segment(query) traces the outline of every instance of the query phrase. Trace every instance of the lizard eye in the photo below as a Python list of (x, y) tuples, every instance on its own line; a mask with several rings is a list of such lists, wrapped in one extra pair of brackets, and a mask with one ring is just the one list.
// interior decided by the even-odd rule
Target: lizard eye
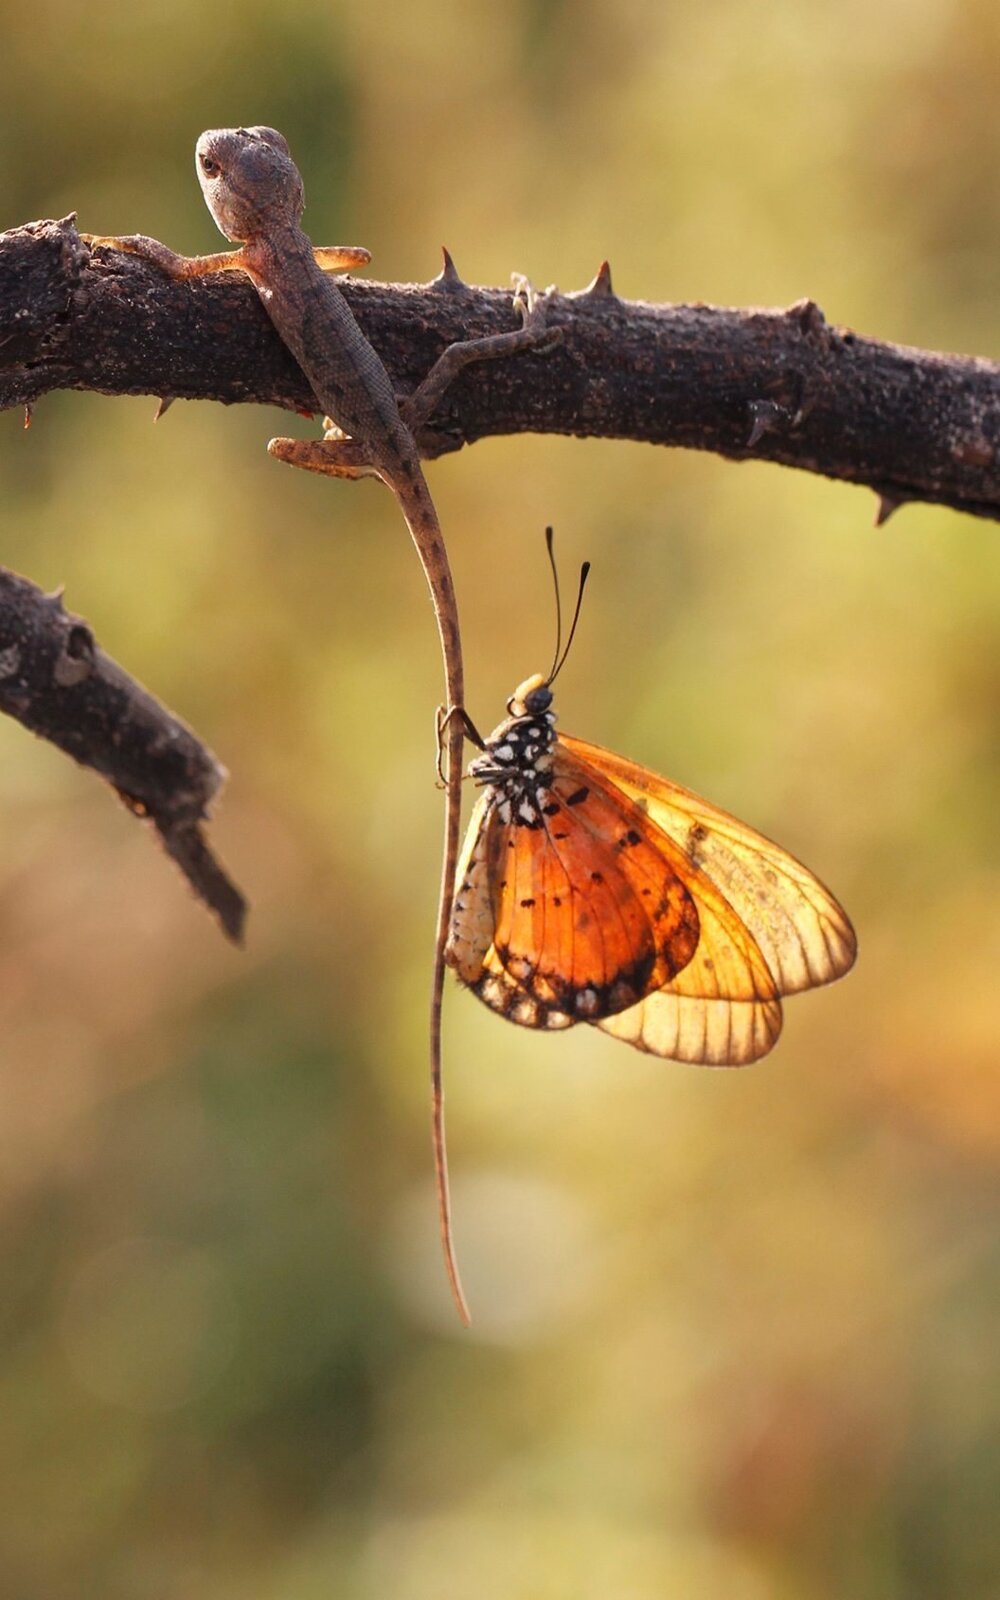
[(210, 156), (201, 156), (201, 166), (206, 176), (211, 177), (218, 175), (221, 169), (219, 163)]

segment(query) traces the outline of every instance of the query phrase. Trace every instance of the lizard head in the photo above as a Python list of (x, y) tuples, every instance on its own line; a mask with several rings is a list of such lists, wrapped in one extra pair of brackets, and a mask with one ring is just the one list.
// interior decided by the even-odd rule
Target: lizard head
[(221, 232), (232, 242), (247, 243), (275, 223), (298, 224), (305, 203), (301, 177), (290, 155), (286, 141), (276, 130), (260, 126), (248, 128), (211, 130), (202, 134), (196, 144), (196, 169), (206, 202)]

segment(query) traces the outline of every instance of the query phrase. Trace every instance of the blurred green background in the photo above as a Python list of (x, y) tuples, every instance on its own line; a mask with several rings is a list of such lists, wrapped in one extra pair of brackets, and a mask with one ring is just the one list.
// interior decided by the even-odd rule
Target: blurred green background
[[(595, 577), (558, 700), (564, 726), (665, 771), (782, 840), (833, 886), (857, 922), (862, 955), (848, 982), (791, 1003), (776, 1055), (741, 1074), (653, 1063), (590, 1030), (535, 1039), (451, 989), (445, 1041), (456, 1230), (475, 1326), (458, 1327), (439, 1265), (429, 1145), (425, 1015), (441, 818), (431, 734), (441, 675), (427, 595), (391, 496), (378, 484), (338, 485), (279, 469), (263, 451), (287, 415), (181, 403), (154, 429), (152, 399), (45, 398), (27, 435), (16, 412), (0, 422), (5, 507), (0, 560), (48, 587), (61, 584), (106, 647), (200, 731), (232, 772), (212, 836), (254, 904), (247, 951), (231, 951), (153, 842), (93, 779), (7, 721), (0, 728), (0, 1578), (3, 1600), (440, 1600), (994, 1596), (997, 1484), (996, 1171), (1000, 1024), (997, 830), (1000, 530), (939, 508), (907, 508), (874, 532), (872, 494), (782, 470), (623, 444), (534, 438), (489, 441), (429, 468), (463, 601), (471, 713), (491, 726), (514, 682), (549, 661), (553, 623), (541, 529), (555, 523), (564, 573), (592, 557)], [(378, 277), (429, 279), (445, 241), (469, 281), (502, 285), (513, 268), (578, 289), (608, 254), (622, 296), (778, 306), (811, 294), (836, 323), (919, 346), (998, 354), (1000, 18), (992, 1), (644, 0), (202, 5), (2, 4), (1, 226), (75, 210), (88, 231), (146, 231), (185, 251), (220, 248), (193, 177), (192, 145), (202, 127), (260, 121), (283, 129), (304, 173), (313, 237), (369, 245)]]

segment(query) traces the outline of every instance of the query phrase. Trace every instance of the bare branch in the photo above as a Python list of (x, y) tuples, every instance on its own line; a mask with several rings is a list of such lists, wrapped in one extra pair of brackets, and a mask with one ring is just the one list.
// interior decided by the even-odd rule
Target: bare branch
[(246, 911), (245, 901), (210, 851), (200, 830), (210, 802), (225, 780), (225, 770), (192, 732), (100, 650), (87, 623), (64, 610), (60, 595), (48, 595), (28, 581), (0, 568), (0, 709), (106, 779), (133, 812), (150, 820), (197, 895), (213, 910), (229, 938), (241, 943)]
[[(553, 298), (548, 321), (563, 328), (563, 343), (550, 353), (479, 365), (455, 381), (421, 447), (432, 456), (488, 435), (530, 431), (619, 438), (708, 450), (733, 459), (763, 459), (870, 486), (879, 497), (879, 521), (907, 501), (936, 501), (983, 517), (1000, 518), (1000, 366), (987, 360), (930, 353), (870, 340), (829, 325), (814, 302), (804, 300), (784, 311), (655, 305), (618, 300), (605, 265), (585, 292)], [(269, 323), (251, 286), (235, 273), (174, 284), (136, 258), (87, 246), (68, 220), (31, 225), (0, 236), (0, 408), (31, 403), (54, 387), (267, 403), (307, 412), (317, 409), (307, 383)], [(464, 286), (450, 261), (439, 278), (424, 287), (345, 282), (345, 295), (403, 394), (413, 390), (449, 342), (507, 331), (517, 325), (508, 291)]]

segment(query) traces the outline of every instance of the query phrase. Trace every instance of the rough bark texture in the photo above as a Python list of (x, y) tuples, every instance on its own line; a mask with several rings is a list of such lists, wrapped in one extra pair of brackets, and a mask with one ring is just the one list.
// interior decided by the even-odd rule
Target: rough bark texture
[(212, 855), (200, 830), (210, 802), (223, 783), (226, 772), (192, 732), (100, 650), (87, 623), (64, 610), (60, 595), (48, 595), (33, 584), (0, 567), (0, 709), (106, 779), (133, 812), (150, 820), (197, 895), (214, 911), (228, 937), (240, 942), (246, 909), (243, 898)]
[[(563, 343), (553, 352), (474, 366), (445, 394), (434, 432), (420, 441), (431, 456), (487, 435), (528, 431), (621, 438), (714, 451), (733, 459), (763, 459), (871, 486), (882, 499), (882, 516), (908, 500), (936, 501), (983, 517), (1000, 518), (1000, 366), (987, 360), (935, 354), (870, 340), (828, 324), (816, 304), (805, 300), (782, 312), (619, 301), (604, 270), (587, 292), (555, 297), (548, 317), (563, 330)], [(234, 273), (176, 284), (134, 257), (88, 246), (67, 220), (36, 223), (0, 236), (0, 408), (32, 403), (51, 388), (268, 403), (310, 412), (316, 405), (304, 377), (273, 331), (250, 284)], [(442, 349), (453, 340), (506, 331), (516, 325), (508, 290), (470, 288), (450, 270), (423, 288), (347, 281), (343, 289), (403, 394), (415, 388)]]

